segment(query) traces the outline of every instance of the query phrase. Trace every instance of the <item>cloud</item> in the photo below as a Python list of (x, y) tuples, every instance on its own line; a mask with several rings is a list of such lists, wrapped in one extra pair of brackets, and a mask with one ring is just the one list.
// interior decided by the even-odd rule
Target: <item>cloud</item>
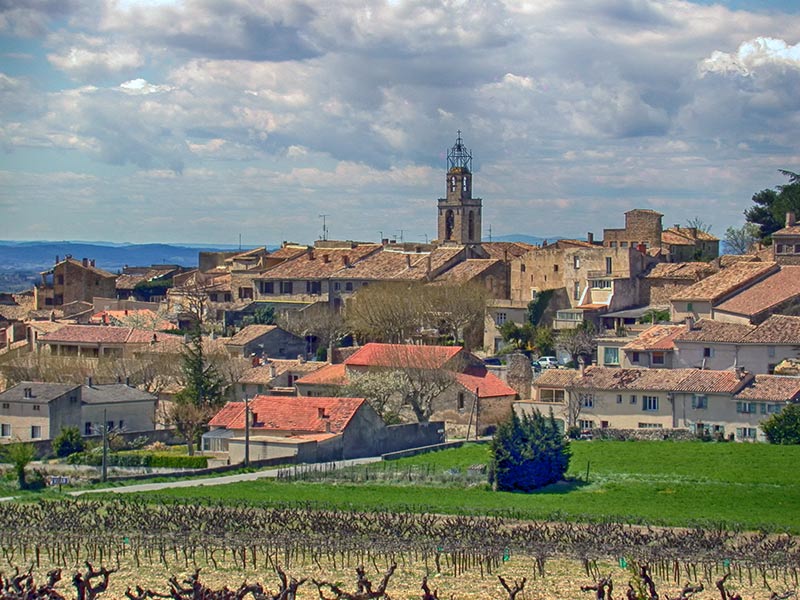
[(763, 37), (759, 37), (740, 44), (737, 53), (727, 53), (720, 51), (715, 51), (709, 58), (702, 61), (699, 67), (701, 76), (707, 73), (714, 73), (750, 75), (762, 68), (773, 66), (794, 69), (800, 69), (800, 43), (792, 46), (783, 40)]

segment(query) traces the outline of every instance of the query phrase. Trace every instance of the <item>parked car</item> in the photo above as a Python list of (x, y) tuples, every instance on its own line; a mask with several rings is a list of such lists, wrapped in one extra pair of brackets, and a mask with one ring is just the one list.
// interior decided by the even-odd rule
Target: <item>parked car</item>
[(534, 360), (532, 361), (531, 362), (531, 366), (534, 373), (538, 373), (542, 371), (542, 368), (538, 361)]
[(496, 366), (500, 366), (502, 363), (500, 359), (496, 357), (488, 357), (483, 360), (483, 361), (485, 365)]
[(537, 362), (538, 362), (540, 366), (544, 369), (549, 368), (558, 368), (558, 359), (554, 356), (544, 356), (539, 358)]

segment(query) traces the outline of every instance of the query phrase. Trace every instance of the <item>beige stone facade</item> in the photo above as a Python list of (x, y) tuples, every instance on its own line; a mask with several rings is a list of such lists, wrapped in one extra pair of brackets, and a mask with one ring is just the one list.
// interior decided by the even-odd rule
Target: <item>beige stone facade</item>
[(95, 297), (116, 298), (116, 275), (95, 267), (95, 260), (83, 259), (79, 261), (69, 257), (56, 263), (53, 268), (42, 273), (42, 282), (34, 287), (35, 306), (37, 310), (52, 308), (58, 308), (75, 301), (91, 303)]

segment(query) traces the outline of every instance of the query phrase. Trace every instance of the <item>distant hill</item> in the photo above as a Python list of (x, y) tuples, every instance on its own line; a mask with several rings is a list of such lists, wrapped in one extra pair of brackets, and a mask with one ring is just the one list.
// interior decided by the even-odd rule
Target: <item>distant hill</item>
[(492, 241), (503, 242), (520, 242), (535, 245), (540, 245), (544, 241), (552, 242), (563, 238), (563, 236), (546, 237), (542, 237), (523, 234), (506, 234), (508, 235), (496, 236), (492, 236)]
[(57, 256), (61, 261), (67, 254), (79, 260), (83, 258), (95, 259), (97, 267), (115, 273), (127, 266), (147, 266), (157, 264), (173, 264), (188, 267), (197, 266), (199, 251), (227, 251), (239, 249), (233, 246), (201, 247), (164, 244), (116, 244), (100, 242), (40, 242), (34, 241), (28, 242), (0, 241), (0, 291), (17, 292), (32, 288), (33, 283), (38, 280), (38, 274), (54, 265)]

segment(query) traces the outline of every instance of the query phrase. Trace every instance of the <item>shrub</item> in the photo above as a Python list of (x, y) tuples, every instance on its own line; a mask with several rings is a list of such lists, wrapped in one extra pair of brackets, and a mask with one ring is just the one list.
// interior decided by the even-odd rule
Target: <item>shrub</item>
[[(109, 453), (108, 458), (108, 466), (131, 467), (187, 468), (204, 468), (208, 467), (207, 456), (188, 456), (169, 454), (162, 454), (150, 452), (123, 452)], [(72, 455), (67, 459), (70, 464), (84, 464), (92, 466), (100, 466), (102, 462), (102, 453), (86, 452)]]
[(81, 452), (85, 449), (84, 441), (77, 427), (63, 427), (59, 433), (54, 439), (52, 445), (56, 456), (61, 457), (67, 457), (77, 452)]
[(800, 404), (790, 404), (784, 408), (781, 412), (773, 415), (768, 419), (762, 423), (761, 427), (770, 443), (777, 444), (800, 444)]
[(491, 453), (489, 479), (495, 490), (529, 492), (562, 479), (568, 467), (570, 454), (569, 444), (560, 432), (553, 416), (546, 418), (537, 411), (530, 415), (524, 415), (520, 418), (512, 411), (510, 418), (500, 425), (491, 443)]
[(0, 452), (2, 458), (11, 463), (17, 478), (20, 489), (27, 489), (27, 485), (25, 467), (35, 459), (35, 449), (33, 445), (28, 443), (13, 443), (5, 446)]

